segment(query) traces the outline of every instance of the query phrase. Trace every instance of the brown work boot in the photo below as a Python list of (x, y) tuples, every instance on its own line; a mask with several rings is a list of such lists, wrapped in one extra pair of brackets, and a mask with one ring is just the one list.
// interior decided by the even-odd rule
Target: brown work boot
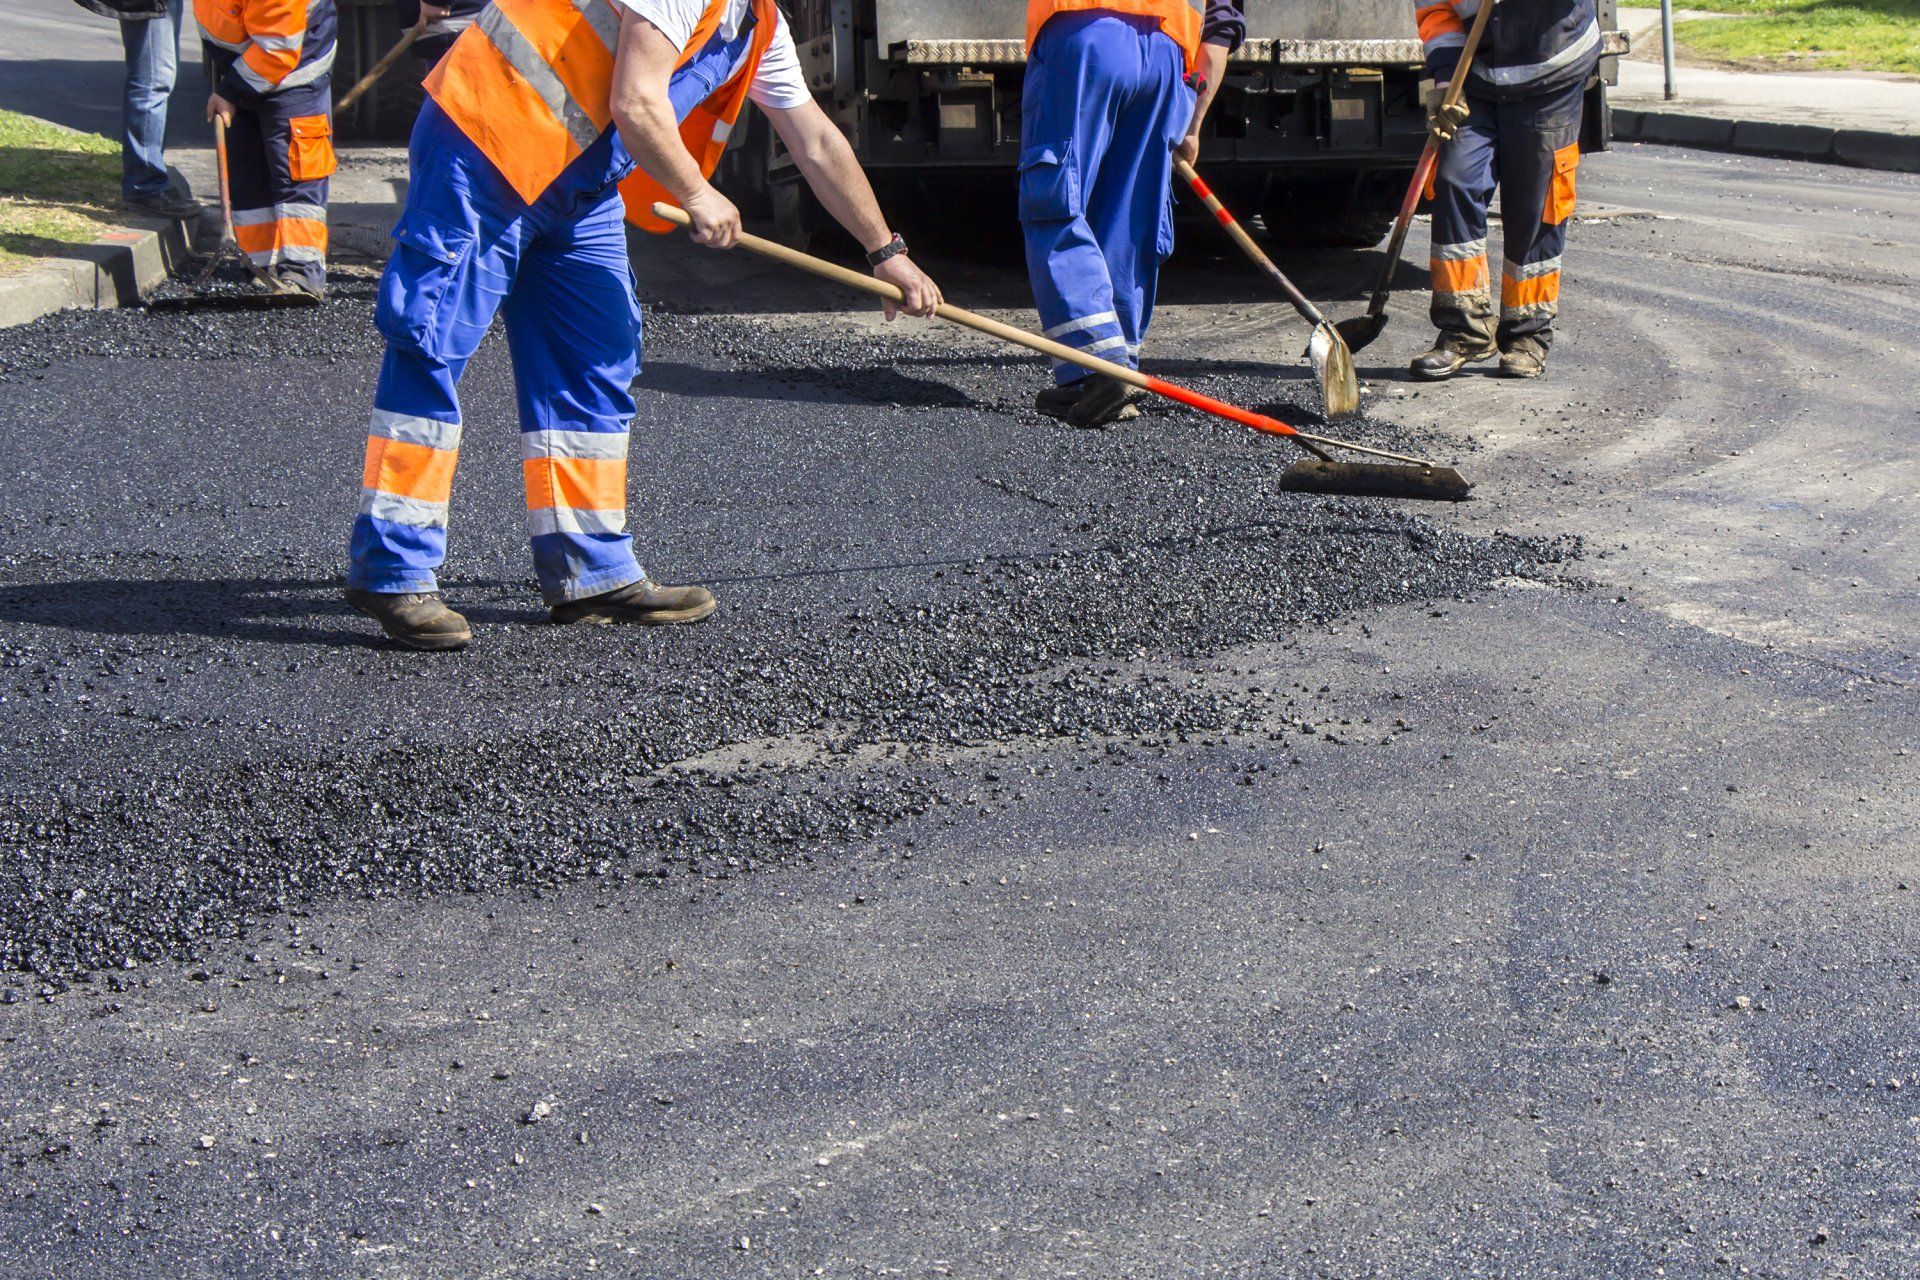
[(621, 623), (656, 625), (696, 622), (712, 614), (717, 606), (716, 598), (706, 589), (698, 586), (667, 586), (643, 579), (612, 591), (554, 606), (551, 612), (555, 623), (588, 623), (602, 625)]
[(1438, 381), (1450, 378), (1468, 363), (1485, 360), (1495, 355), (1499, 349), (1490, 338), (1444, 330), (1439, 333), (1435, 347), (1411, 361), (1410, 371), (1417, 380)]
[(387, 636), (402, 646), (423, 651), (449, 651), (465, 647), (472, 639), (471, 629), (463, 616), (447, 607), (437, 593), (379, 593), (348, 588), (344, 593), (346, 601), (353, 609), (377, 621)]
[(1543, 374), (1549, 346), (1537, 337), (1525, 336), (1512, 339), (1502, 351), (1499, 368), (1504, 376), (1519, 378), (1537, 378)]
[(1129, 384), (1104, 374), (1095, 374), (1082, 381), (1084, 390), (1067, 413), (1066, 420), (1072, 425), (1083, 428), (1096, 428), (1137, 417), (1140, 411), (1134, 402), (1144, 393)]

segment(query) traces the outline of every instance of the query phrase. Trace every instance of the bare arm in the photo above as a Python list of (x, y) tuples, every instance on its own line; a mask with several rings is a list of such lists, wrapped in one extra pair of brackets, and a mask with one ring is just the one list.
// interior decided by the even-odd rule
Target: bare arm
[(1202, 44), (1195, 72), (1204, 82), (1198, 93), (1186, 135), (1176, 148), (1177, 154), (1191, 164), (1197, 161), (1200, 131), (1205, 118), (1217, 94), (1227, 69), (1229, 51), (1224, 45)]
[[(808, 101), (796, 107), (763, 109), (807, 182), (828, 212), (870, 253), (889, 244), (894, 236), (879, 208), (870, 183), (845, 137), (816, 102)], [(910, 315), (930, 315), (942, 300), (938, 287), (903, 254), (881, 262), (874, 275), (898, 286), (906, 297), (905, 309)], [(895, 304), (885, 304), (889, 319), (895, 314)]]
[(740, 233), (740, 215), (730, 201), (709, 184), (683, 142), (667, 89), (681, 53), (673, 41), (649, 22), (623, 9), (613, 72), (610, 108), (622, 141), (639, 166), (675, 199), (692, 219), (691, 237), (698, 243), (717, 248), (733, 247)]

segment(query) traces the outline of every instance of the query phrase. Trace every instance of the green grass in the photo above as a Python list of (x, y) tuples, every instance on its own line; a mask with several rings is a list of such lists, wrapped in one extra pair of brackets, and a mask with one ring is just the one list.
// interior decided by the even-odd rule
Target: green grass
[[(1689, 8), (1738, 16), (1675, 23), (1675, 43), (1681, 52), (1693, 58), (1765, 69), (1860, 70), (1920, 74), (1920, 0), (1676, 0), (1675, 8)], [(1626, 7), (1658, 7), (1657, 0), (1620, 0)]]
[(120, 186), (120, 145), (113, 140), (52, 125), (27, 116), (0, 110), (0, 273), (19, 271), (36, 259), (59, 253), (71, 245), (89, 243), (115, 225)]

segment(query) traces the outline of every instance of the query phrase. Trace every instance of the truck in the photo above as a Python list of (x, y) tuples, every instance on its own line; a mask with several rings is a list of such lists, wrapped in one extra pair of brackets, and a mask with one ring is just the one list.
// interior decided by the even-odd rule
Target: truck
[[(1424, 62), (1410, 0), (1244, 0), (1249, 38), (1233, 57), (1202, 136), (1201, 167), (1230, 209), (1260, 216), (1270, 234), (1291, 245), (1365, 248), (1377, 243), (1389, 228), (1427, 135), (1421, 95)], [(1025, 5), (1018, 0), (782, 0), (810, 86), (872, 177), (884, 205), (908, 234), (1012, 222), (1019, 151)], [(779, 238), (800, 247), (833, 229), (763, 116), (752, 111), (734, 132), (716, 180), (748, 216), (771, 220)], [(403, 140), (420, 103), (424, 66), (408, 58), (335, 126), (343, 138)], [(392, 0), (338, 0), (340, 38), (334, 78), (337, 93), (352, 85), (401, 35)], [(1610, 133), (1605, 95), (1627, 43), (1615, 29), (1615, 0), (1598, 0), (1605, 41), (1600, 72), (1589, 87), (1583, 150), (1605, 150)]]
[[(1424, 61), (1410, 0), (1245, 0), (1248, 39), (1233, 56), (1203, 133), (1200, 166), (1229, 208), (1262, 217), (1269, 232), (1291, 244), (1367, 248), (1387, 234), (1425, 140)], [(788, 15), (810, 88), (850, 141), (889, 211), (909, 230), (1012, 218), (1020, 137), (1025, 5), (1015, 0), (791, 0)], [(770, 216), (781, 239), (798, 246), (829, 230), (829, 221), (764, 119), (755, 116), (724, 160), (719, 184), (749, 213)], [(1605, 149), (1609, 133), (1605, 93), (1627, 44), (1615, 29), (1614, 0), (1599, 0), (1606, 54), (1589, 92), (1585, 150)]]

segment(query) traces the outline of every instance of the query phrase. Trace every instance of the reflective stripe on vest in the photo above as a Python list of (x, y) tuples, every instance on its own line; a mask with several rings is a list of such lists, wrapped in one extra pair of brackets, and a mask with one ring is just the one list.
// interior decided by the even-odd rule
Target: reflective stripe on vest
[(1098, 11), (1154, 18), (1159, 21), (1161, 29), (1181, 47), (1187, 70), (1191, 72), (1197, 60), (1202, 27), (1200, 15), (1184, 0), (1028, 0), (1026, 45), (1029, 55), (1043, 26), (1055, 14), (1065, 12)]
[[(534, 203), (574, 160), (596, 143), (612, 124), (609, 96), (621, 18), (609, 0), (495, 0), (456, 41), (427, 79), (425, 89), (528, 204)], [(738, 73), (689, 115), (680, 130), (690, 152), (709, 176), (725, 145), (711, 146), (714, 125), (736, 119), (778, 18), (772, 0), (752, 0), (760, 29)], [(698, 54), (719, 26), (729, 0), (710, 0), (678, 64), (682, 66)]]

